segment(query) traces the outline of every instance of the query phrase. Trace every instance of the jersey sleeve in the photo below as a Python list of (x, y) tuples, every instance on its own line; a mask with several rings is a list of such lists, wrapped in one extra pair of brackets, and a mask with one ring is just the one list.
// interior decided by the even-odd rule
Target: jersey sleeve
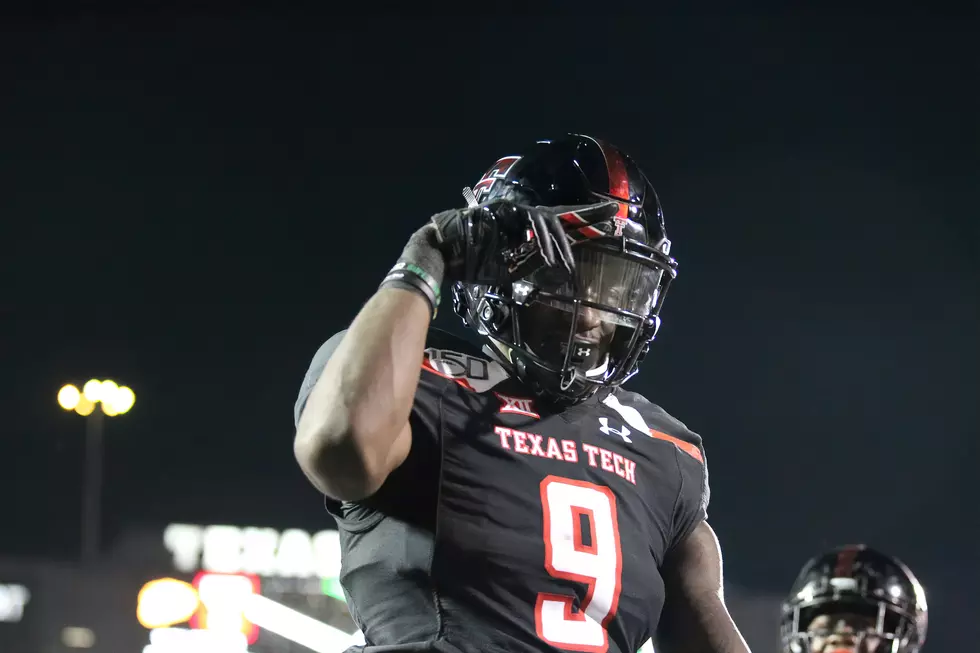
[(299, 394), (294, 406), (294, 426), (298, 426), (299, 420), (314, 386), (319, 379), (328, 361), (340, 343), (347, 330), (343, 330), (332, 336), (322, 344), (314, 355), (302, 383)]
[(647, 434), (661, 447), (671, 444), (677, 467), (677, 476), (671, 475), (674, 480), (671, 491), (674, 500), (670, 515), (670, 523), (665, 524), (668, 551), (686, 538), (700, 522), (706, 519), (710, 493), (708, 481), (707, 461), (701, 437), (658, 405), (651, 402), (642, 395), (631, 391), (621, 390), (607, 396), (602, 402), (607, 407), (617, 412), (624, 421), (632, 427)]
[[(387, 514), (415, 510), (410, 501), (418, 498), (419, 490), (427, 485), (416, 480), (426, 477), (436, 478), (438, 461), (438, 441), (440, 421), (440, 396), (446, 385), (427, 378), (427, 374), (420, 372), (421, 376), (409, 420), (412, 432), (412, 445), (407, 459), (389, 475), (382, 487), (372, 496), (357, 502), (338, 501), (325, 495), (324, 500), (325, 507), (344, 529), (353, 532), (367, 530)], [(321, 345), (313, 357), (302, 383), (294, 408), (294, 425), (298, 425), (300, 417), (305, 409), (309, 397), (329, 360), (346, 334), (346, 329), (334, 335)]]
[(699, 434), (691, 430), (682, 422), (669, 414), (659, 406), (651, 404), (656, 414), (655, 419), (656, 424), (672, 435), (659, 434), (655, 435), (672, 440), (677, 445), (676, 452), (681, 480), (680, 487), (673, 514), (673, 531), (669, 546), (671, 549), (688, 537), (697, 525), (706, 520), (710, 494), (707, 460), (702, 438)]
[(689, 437), (683, 438), (695, 446), (701, 456), (697, 457), (678, 451), (678, 457), (682, 482), (673, 517), (673, 534), (670, 545), (671, 549), (688, 537), (697, 525), (706, 520), (710, 494), (708, 475), (707, 460), (701, 438), (688, 430)]

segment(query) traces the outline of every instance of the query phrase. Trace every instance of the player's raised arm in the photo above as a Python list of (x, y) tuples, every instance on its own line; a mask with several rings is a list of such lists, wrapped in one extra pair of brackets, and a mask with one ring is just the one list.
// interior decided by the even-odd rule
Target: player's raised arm
[[(540, 260), (545, 266), (563, 268), (570, 272), (575, 264), (557, 212), (498, 202), (487, 205), (442, 212), (412, 235), (399, 260), (383, 281), (380, 289), (360, 311), (319, 374), (298, 417), (293, 450), (302, 470), (317, 488), (335, 500), (356, 501), (374, 493), (407, 456), (411, 446), (410, 414), (418, 384), (428, 325), (439, 303), (444, 276), (469, 283), (500, 283), (529, 261)], [(608, 201), (582, 210), (612, 215), (616, 205)]]
[(662, 569), (665, 588), (665, 603), (659, 624), (655, 649), (659, 653), (749, 653), (749, 648), (729, 614), (724, 598), (721, 550), (715, 533), (706, 521), (702, 522), (669, 553)]
[(445, 265), (437, 246), (436, 228), (431, 222), (415, 233), (407, 244), (399, 261), (385, 279), (381, 287), (360, 311), (330, 357), (312, 388), (298, 419), (294, 447), (295, 456), (304, 473), (319, 490), (334, 499), (352, 501), (364, 498), (377, 490), (391, 472), (403, 462), (410, 449), (411, 433), (408, 421), (418, 382), (425, 340), (430, 318), (436, 309)]

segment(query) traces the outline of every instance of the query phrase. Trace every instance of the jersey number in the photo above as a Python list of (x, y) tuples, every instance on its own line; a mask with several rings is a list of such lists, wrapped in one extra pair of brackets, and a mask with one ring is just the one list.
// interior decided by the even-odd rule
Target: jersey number
[(538, 593), (535, 611), (536, 634), (547, 643), (566, 650), (590, 653), (605, 653), (608, 648), (607, 624), (616, 612), (621, 589), (622, 559), (615, 498), (611, 490), (595, 484), (548, 475), (539, 485), (544, 517), (543, 535), (545, 551), (545, 568), (551, 576), (584, 584), (588, 587), (586, 595), (578, 609), (573, 611), (573, 597), (559, 594)]

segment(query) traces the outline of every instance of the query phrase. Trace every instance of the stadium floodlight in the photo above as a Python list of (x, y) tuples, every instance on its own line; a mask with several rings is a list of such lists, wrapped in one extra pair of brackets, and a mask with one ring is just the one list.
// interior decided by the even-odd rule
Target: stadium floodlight
[(112, 380), (103, 380), (91, 379), (83, 385), (81, 392), (74, 384), (68, 384), (62, 387), (58, 394), (58, 403), (65, 411), (73, 411), (83, 416), (91, 415), (98, 405), (106, 416), (122, 415), (131, 410), (135, 403), (135, 394), (128, 386), (120, 386)]
[(102, 477), (104, 416), (114, 417), (129, 412), (135, 404), (135, 393), (128, 386), (121, 386), (112, 380), (89, 379), (80, 389), (73, 384), (65, 384), (57, 394), (58, 405), (64, 410), (75, 413), (86, 418), (86, 451), (83, 496), (82, 541), (82, 555), (89, 562), (98, 555), (101, 524), (101, 489)]

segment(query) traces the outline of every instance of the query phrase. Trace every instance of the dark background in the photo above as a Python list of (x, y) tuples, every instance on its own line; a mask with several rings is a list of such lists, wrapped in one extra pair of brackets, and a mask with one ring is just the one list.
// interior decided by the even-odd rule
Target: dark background
[[(410, 233), (437, 210), (463, 205), (460, 192), (497, 159), (535, 140), (574, 130), (610, 140), (634, 155), (659, 190), (680, 271), (666, 304), (659, 339), (633, 386), (704, 435), (713, 491), (710, 518), (724, 544), (728, 581), (752, 592), (782, 594), (806, 558), (828, 546), (861, 540), (901, 557), (929, 591), (932, 625), (927, 651), (964, 651), (977, 588), (978, 345), (978, 62), (976, 9), (784, 9), (610, 10), (608, 4), (517, 11), (507, 3), (438, 14), (421, 7), (338, 9), (336, 15), (295, 10), (81, 11), (5, 15), (0, 25), (0, 406), (4, 417), (0, 439), (0, 553), (69, 559), (78, 554), (83, 419), (59, 410), (54, 396), (64, 382), (109, 377), (136, 390), (135, 409), (107, 423), (105, 528), (110, 541), (127, 528), (175, 521), (322, 528), (329, 519), (292, 459), (292, 405), (310, 357), (322, 341), (345, 326), (377, 285)], [(439, 322), (456, 329), (449, 310)]]

